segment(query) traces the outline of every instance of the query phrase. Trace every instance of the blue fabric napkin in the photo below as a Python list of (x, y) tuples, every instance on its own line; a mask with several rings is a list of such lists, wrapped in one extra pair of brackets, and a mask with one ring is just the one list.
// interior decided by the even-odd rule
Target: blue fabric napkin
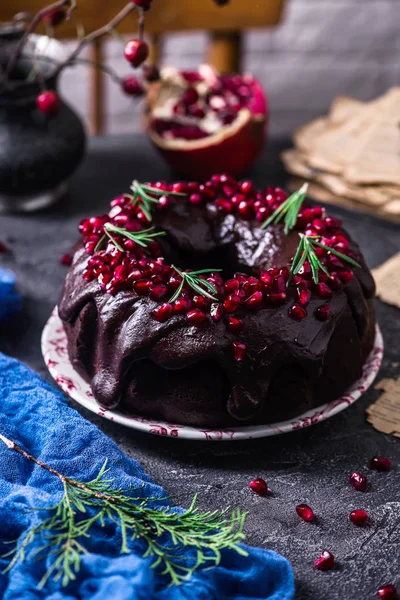
[[(36, 588), (47, 567), (41, 562), (26, 561), (18, 564), (8, 573), (2, 573), (10, 560), (0, 557), (0, 597), (4, 600), (166, 600), (217, 600), (239, 599), (292, 600), (294, 593), (294, 580), (290, 563), (276, 552), (247, 547), (248, 557), (243, 557), (230, 550), (223, 551), (220, 566), (197, 572), (180, 587), (165, 587), (151, 565), (152, 559), (143, 559), (140, 544), (134, 544), (132, 554), (119, 555), (120, 537), (118, 529), (97, 527), (85, 544), (89, 552), (84, 557), (77, 579), (64, 588), (50, 580), (42, 591)], [(0, 353), (0, 433), (17, 443), (37, 458), (72, 478), (86, 481), (95, 477), (106, 457), (116, 487), (126, 488), (146, 484), (137, 493), (158, 498), (160, 506), (165, 504), (165, 491), (155, 484), (136, 461), (125, 456), (114, 442), (67, 405), (65, 398), (25, 365)], [(52, 506), (60, 500), (62, 493), (60, 480), (10, 449), (0, 441), (0, 555), (9, 550), (11, 546), (3, 544), (16, 539), (43, 518), (43, 513), (27, 510), (34, 507)]]
[(21, 309), (21, 297), (14, 291), (15, 283), (15, 277), (13, 273), (0, 268), (0, 321), (3, 320), (17, 312)]

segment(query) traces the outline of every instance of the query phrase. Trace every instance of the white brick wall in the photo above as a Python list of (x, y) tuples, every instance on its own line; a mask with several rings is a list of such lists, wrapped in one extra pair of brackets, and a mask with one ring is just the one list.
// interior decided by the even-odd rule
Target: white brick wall
[[(400, 0), (288, 0), (285, 18), (282, 24), (273, 30), (249, 31), (245, 35), (243, 67), (251, 71), (262, 81), (269, 96), (271, 108), (271, 128), (274, 133), (289, 134), (294, 127), (325, 111), (335, 95), (341, 93), (350, 94), (361, 99), (369, 99), (383, 92), (392, 85), (400, 85)], [(164, 40), (163, 63), (187, 67), (196, 66), (204, 57), (207, 44), (207, 34), (197, 33), (190, 35), (175, 34)], [(139, 126), (138, 107), (128, 98), (124, 97), (112, 82), (106, 81), (106, 127), (108, 132), (126, 132), (136, 130)], [(88, 116), (87, 67), (78, 67), (63, 75), (62, 92), (83, 115)], [(107, 61), (121, 74), (129, 72), (122, 56), (120, 43), (111, 39), (106, 50)]]

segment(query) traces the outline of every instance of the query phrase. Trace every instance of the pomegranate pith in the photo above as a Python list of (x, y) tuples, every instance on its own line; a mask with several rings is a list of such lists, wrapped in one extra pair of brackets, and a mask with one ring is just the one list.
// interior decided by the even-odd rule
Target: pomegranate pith
[(257, 495), (262, 496), (266, 496), (268, 493), (268, 486), (265, 480), (261, 478), (257, 478), (249, 482), (249, 488), (257, 494)]
[(335, 559), (332, 553), (328, 552), (330, 551), (325, 550), (321, 555), (315, 562), (315, 568), (319, 570), (329, 570), (333, 568), (335, 564)]

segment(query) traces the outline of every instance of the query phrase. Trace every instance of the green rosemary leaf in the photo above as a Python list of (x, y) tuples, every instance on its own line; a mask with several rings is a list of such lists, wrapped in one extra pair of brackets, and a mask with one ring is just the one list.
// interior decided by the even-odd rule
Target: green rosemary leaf
[(187, 194), (180, 192), (171, 191), (163, 190), (156, 188), (143, 184), (141, 184), (141, 188), (146, 191), (154, 194), (172, 196), (183, 197), (187, 196)]
[(178, 299), (182, 292), (184, 285), (185, 281), (183, 278), (179, 286), (173, 295), (169, 300), (169, 303), (171, 303)]
[(216, 301), (219, 300), (215, 297), (218, 293), (216, 287), (210, 282), (200, 277), (200, 275), (221, 271), (221, 269), (203, 269), (195, 271), (185, 272), (172, 264), (172, 268), (179, 274), (182, 279), (180, 286), (168, 302), (174, 302), (181, 294), (185, 284), (186, 284), (199, 294), (212, 300)]
[[(287, 284), (288, 287), (294, 275), (296, 275), (305, 261), (306, 260), (305, 255), (303, 255), (304, 250), (304, 236), (300, 233), (300, 242), (296, 251), (292, 264), (292, 268), (291, 268)], [(302, 263), (301, 262), (303, 256), (305, 257)]]
[(111, 240), (115, 246), (116, 246), (119, 251), (124, 252), (124, 251), (123, 247), (119, 244), (109, 231), (106, 228), (106, 224), (104, 227), (104, 230), (106, 234)]
[(187, 281), (190, 286), (201, 295), (206, 297), (212, 300), (217, 301), (218, 299), (210, 294), (210, 293), (200, 286), (199, 283), (200, 281), (202, 282), (203, 280), (196, 280), (192, 278), (187, 278)]
[(106, 237), (104, 234), (100, 239), (96, 245), (94, 249), (94, 252), (98, 252), (100, 250), (104, 243), (106, 239)]
[(277, 224), (284, 218), (285, 225), (284, 230), (285, 234), (287, 235), (291, 229), (295, 227), (297, 220), (298, 214), (307, 194), (308, 185), (306, 182), (300, 189), (296, 191), (287, 198), (270, 216), (261, 226), (263, 230), (271, 224)]
[(222, 272), (222, 269), (202, 269), (200, 270), (190, 271), (190, 274), (193, 275), (210, 274), (218, 272)]
[(135, 232), (131, 232), (125, 229), (118, 227), (111, 223), (105, 223), (104, 228), (106, 235), (108, 235), (113, 242), (120, 251), (124, 252), (124, 248), (117, 242), (110, 232), (116, 233), (121, 236), (126, 238), (136, 243), (141, 246), (146, 248), (148, 244), (156, 238), (167, 234), (164, 231), (158, 232), (155, 231), (154, 227), (153, 227)]

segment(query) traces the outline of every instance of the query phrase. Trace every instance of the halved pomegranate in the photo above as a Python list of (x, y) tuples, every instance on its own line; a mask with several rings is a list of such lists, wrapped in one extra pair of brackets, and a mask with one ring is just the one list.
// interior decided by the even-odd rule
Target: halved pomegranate
[(208, 179), (214, 172), (224, 172), (236, 177), (242, 174), (250, 167), (261, 151), (265, 141), (268, 110), (265, 94), (259, 82), (251, 75), (221, 75), (208, 65), (201, 65), (197, 71), (182, 71), (169, 67), (161, 69), (160, 80), (151, 85), (148, 95), (147, 128), (151, 140), (172, 167), (190, 179)]

